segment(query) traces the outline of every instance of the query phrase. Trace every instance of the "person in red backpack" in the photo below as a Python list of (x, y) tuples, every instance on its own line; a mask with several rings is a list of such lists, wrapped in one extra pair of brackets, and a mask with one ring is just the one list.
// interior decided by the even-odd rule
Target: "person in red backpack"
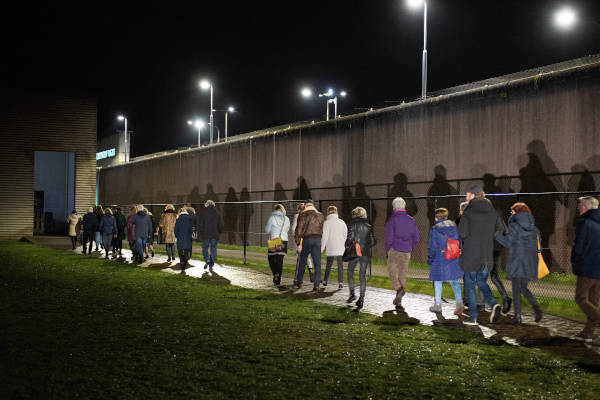
[(442, 286), (443, 281), (448, 281), (452, 287), (455, 297), (455, 315), (462, 315), (464, 308), (460, 285), (458, 279), (463, 278), (463, 272), (458, 263), (460, 249), (459, 244), (460, 244), (457, 227), (455, 223), (448, 219), (448, 210), (445, 208), (437, 208), (435, 211), (435, 222), (429, 233), (428, 253), (429, 279), (434, 282), (434, 304), (430, 309), (431, 312), (442, 312), (441, 304)]

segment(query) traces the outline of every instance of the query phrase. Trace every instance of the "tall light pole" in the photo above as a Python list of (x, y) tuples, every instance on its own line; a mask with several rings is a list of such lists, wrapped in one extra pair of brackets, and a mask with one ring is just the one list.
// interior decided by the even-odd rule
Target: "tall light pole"
[(228, 137), (228, 114), (229, 112), (233, 112), (235, 111), (234, 107), (230, 106), (229, 106), (225, 112), (225, 142), (227, 141)]
[(200, 119), (197, 119), (194, 121), (189, 120), (187, 121), (188, 125), (196, 127), (198, 130), (198, 147), (202, 146), (201, 145), (201, 131), (202, 129), (205, 125), (204, 121)]
[(213, 104), (213, 86), (210, 82), (206, 80), (202, 80), (200, 83), (200, 87), (205, 90), (210, 89), (210, 142), (208, 143), (212, 144), (213, 142), (213, 113), (214, 109)]
[(427, 0), (408, 0), (408, 5), (412, 8), (417, 8), (423, 5), (423, 32), (424, 32), (422, 60), (422, 93), (421, 95), (422, 99), (426, 99), (427, 85)]
[(116, 118), (120, 121), (124, 121), (124, 148), (125, 146), (124, 153), (124, 158), (126, 163), (129, 162), (129, 152), (130, 154), (128, 135), (128, 122), (127, 118), (123, 115), (120, 115)]
[[(327, 92), (317, 95), (320, 97), (328, 97), (326, 104), (326, 120), (329, 120), (329, 104), (332, 103), (334, 104), (334, 118), (338, 118), (338, 96), (333, 89), (329, 88)], [(300, 92), (303, 98), (308, 98), (312, 96), (312, 90), (309, 88), (303, 88)], [(338, 94), (342, 97), (344, 97), (347, 95), (346, 91), (342, 91)]]

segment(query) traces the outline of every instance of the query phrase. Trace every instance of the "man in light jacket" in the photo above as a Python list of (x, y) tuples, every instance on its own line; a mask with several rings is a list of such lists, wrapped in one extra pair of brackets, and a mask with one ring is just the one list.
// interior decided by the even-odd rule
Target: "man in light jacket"
[(396, 295), (392, 303), (397, 307), (401, 306), (402, 299), (406, 292), (406, 280), (411, 253), (417, 245), (419, 241), (419, 235), (417, 226), (415, 220), (406, 213), (406, 203), (403, 198), (397, 197), (392, 202), (393, 213), (386, 223), (385, 227), (384, 238), (385, 247), (387, 255), (387, 271), (393, 285), (396, 290)]
[(321, 251), (326, 253), (327, 258), (325, 274), (323, 282), (323, 286), (327, 286), (328, 279), (330, 274), (334, 259), (335, 258), (337, 262), (338, 272), (338, 288), (343, 288), (343, 261), (342, 257), (345, 249), (344, 245), (347, 238), (348, 229), (346, 224), (343, 220), (339, 218), (337, 209), (334, 205), (327, 207), (327, 217), (323, 225), (323, 233), (321, 242)]

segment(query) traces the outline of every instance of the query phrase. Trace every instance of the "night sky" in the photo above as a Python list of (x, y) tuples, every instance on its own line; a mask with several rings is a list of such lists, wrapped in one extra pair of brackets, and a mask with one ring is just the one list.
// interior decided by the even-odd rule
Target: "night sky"
[[(2, 11), (2, 87), (84, 91), (98, 98), (98, 135), (103, 138), (122, 126), (116, 119), (116, 114), (125, 113), (135, 133), (132, 156), (196, 144), (198, 134), (185, 123), (189, 119), (200, 117), (208, 121), (209, 95), (197, 86), (201, 78), (210, 78), (215, 88), (215, 109), (232, 104), (239, 111), (229, 117), (230, 135), (302, 120), (315, 120), (324, 118), (325, 102), (321, 99), (304, 100), (298, 93), (305, 85), (324, 92), (328, 87), (348, 91), (348, 97), (340, 101), (340, 111), (343, 115), (391, 105), (393, 101), (412, 100), (419, 97), (421, 89), (421, 54), (423, 42), (422, 11), (409, 9), (404, 0), (326, 1), (205, 1), (193, 3), (154, 1), (136, 3), (114, 2), (74, 3), (10, 6)], [(600, 52), (600, 0), (534, 1), (428, 0), (429, 92), (453, 86)], [(552, 23), (553, 12), (562, 5), (569, 5), (577, 11), (579, 19), (575, 29), (560, 31)], [(223, 130), (223, 115), (217, 112), (215, 122)]]

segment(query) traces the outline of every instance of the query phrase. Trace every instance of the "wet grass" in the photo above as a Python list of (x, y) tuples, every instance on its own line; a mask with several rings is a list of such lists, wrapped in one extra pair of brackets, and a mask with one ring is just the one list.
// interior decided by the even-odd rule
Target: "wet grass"
[(594, 398), (600, 389), (600, 382), (588, 355), (578, 359), (541, 350), (509, 346), (498, 340), (489, 341), (468, 330), (418, 326), (390, 315), (381, 318), (287, 296), (233, 287), (223, 282), (174, 275), (16, 242), (1, 242), (0, 247), (0, 322), (0, 350), (2, 354), (0, 397), (5, 398), (258, 398), (386, 398), (545, 399)]

